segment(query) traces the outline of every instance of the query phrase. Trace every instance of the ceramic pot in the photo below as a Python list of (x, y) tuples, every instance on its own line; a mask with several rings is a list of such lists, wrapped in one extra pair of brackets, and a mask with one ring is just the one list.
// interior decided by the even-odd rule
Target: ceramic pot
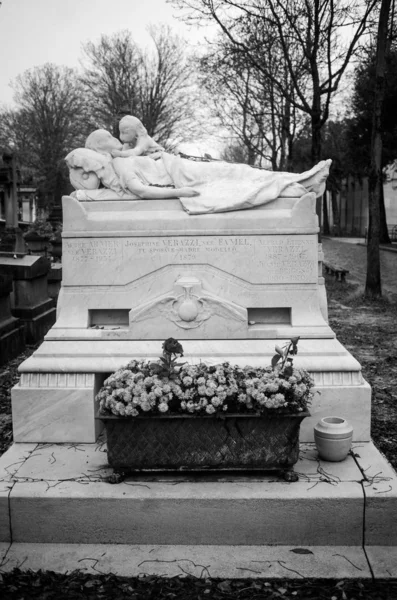
[(332, 416), (322, 418), (314, 428), (314, 436), (316, 445), (320, 458), (327, 461), (334, 462), (338, 462), (345, 459), (351, 447), (353, 432), (353, 428), (344, 418)]

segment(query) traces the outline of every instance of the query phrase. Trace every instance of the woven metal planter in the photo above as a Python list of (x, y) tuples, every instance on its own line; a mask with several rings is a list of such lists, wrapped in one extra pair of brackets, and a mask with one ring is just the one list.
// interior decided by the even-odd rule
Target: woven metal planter
[(130, 418), (111, 416), (99, 416), (106, 428), (109, 465), (118, 471), (175, 470), (227, 470), (231, 469), (290, 470), (297, 461), (299, 453), (299, 435), (300, 423), (309, 413), (303, 412), (298, 414), (267, 417), (252, 415), (224, 415), (220, 418), (209, 416), (176, 415), (172, 416), (154, 416)]

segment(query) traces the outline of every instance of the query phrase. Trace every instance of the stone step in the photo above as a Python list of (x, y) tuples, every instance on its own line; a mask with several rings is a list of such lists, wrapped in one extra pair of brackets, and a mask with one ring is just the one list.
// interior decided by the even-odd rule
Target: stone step
[(351, 455), (343, 463), (330, 463), (319, 460), (314, 444), (301, 444), (301, 457), (295, 468), (301, 479), (294, 484), (278, 480), (274, 474), (251, 473), (181, 474), (141, 474), (113, 485), (107, 480), (112, 471), (107, 467), (105, 442), (94, 444), (15, 444), (0, 459), (1, 478), (0, 499), (0, 541), (18, 543), (89, 544), (266, 546), (272, 544), (287, 546), (397, 546), (397, 475), (372, 443), (355, 444)]
[(15, 543), (11, 545), (0, 543), (0, 557), (2, 573), (15, 569), (35, 571), (41, 570), (67, 574), (79, 571), (96, 576), (100, 574), (110, 574), (125, 577), (159, 576), (168, 578), (189, 576), (204, 579), (247, 579), (247, 587), (250, 580), (263, 579), (335, 579), (339, 580), (354, 579), (372, 579), (373, 573), (376, 578), (388, 579), (397, 575), (397, 549), (390, 553), (390, 547), (377, 547), (366, 553), (361, 546), (344, 546), (340, 547), (322, 546), (300, 547), (288, 546), (192, 546), (92, 544), (37, 544)]

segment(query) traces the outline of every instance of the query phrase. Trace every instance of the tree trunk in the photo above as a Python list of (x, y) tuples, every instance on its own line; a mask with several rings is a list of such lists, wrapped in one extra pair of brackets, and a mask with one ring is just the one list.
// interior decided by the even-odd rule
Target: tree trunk
[(381, 4), (378, 28), (376, 66), (376, 74), (371, 141), (371, 162), (369, 178), (369, 238), (367, 248), (367, 271), (365, 293), (366, 297), (378, 297), (382, 295), (381, 284), (380, 259), (379, 243), (380, 237), (380, 207), (383, 182), (381, 163), (382, 155), (382, 143), (381, 124), (382, 110), (385, 88), (386, 50), (388, 22), (391, 0), (382, 0)]
[(337, 190), (333, 188), (331, 191), (331, 200), (333, 220), (333, 232), (335, 236), (340, 236), (341, 234), (340, 221), (340, 213), (338, 204), (337, 199)]
[(391, 241), (388, 232), (386, 214), (384, 201), (384, 197), (383, 178), (380, 188), (380, 244), (391, 244)]
[(323, 199), (323, 227), (322, 229), (323, 235), (330, 235), (330, 231), (329, 220), (328, 212), (327, 195), (325, 191), (322, 197)]
[[(311, 148), (311, 153), (312, 167), (319, 162), (321, 153), (321, 125), (319, 121), (320, 113), (317, 114), (317, 110), (315, 114), (314, 111), (312, 115), (311, 126), (312, 139)], [(321, 240), (322, 206), (321, 197), (317, 197), (316, 202), (316, 211), (320, 228), (318, 235), (318, 241), (320, 244)]]
[(248, 164), (252, 166), (255, 164), (256, 154), (254, 149), (250, 144), (248, 147)]

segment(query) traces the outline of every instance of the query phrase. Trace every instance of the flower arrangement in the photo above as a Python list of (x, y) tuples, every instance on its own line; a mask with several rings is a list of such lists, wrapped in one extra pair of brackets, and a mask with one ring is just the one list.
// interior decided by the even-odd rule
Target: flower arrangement
[(294, 414), (305, 411), (308, 407), (313, 395), (311, 391), (314, 383), (308, 372), (293, 366), (293, 357), (297, 352), (298, 338), (293, 338), (282, 348), (276, 345), (276, 353), (272, 360), (271, 366), (259, 368), (232, 366), (227, 362), (212, 366), (202, 363), (195, 365), (178, 362), (178, 357), (183, 357), (183, 348), (177, 340), (170, 338), (163, 343), (163, 353), (158, 362), (132, 360), (125, 368), (120, 369), (107, 378), (96, 397), (100, 405), (99, 412), (103, 415), (114, 415), (126, 417), (137, 417), (141, 415), (189, 414), (194, 415), (218, 415), (229, 413), (268, 415), (277, 414)]

